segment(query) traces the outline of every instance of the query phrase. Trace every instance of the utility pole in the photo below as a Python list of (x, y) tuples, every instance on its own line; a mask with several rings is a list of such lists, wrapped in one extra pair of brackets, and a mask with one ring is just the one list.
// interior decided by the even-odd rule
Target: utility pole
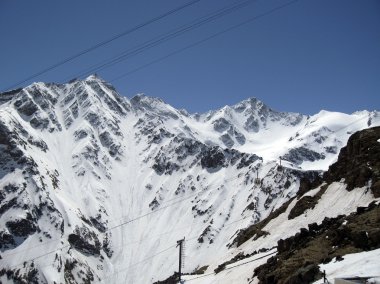
[(185, 240), (185, 236), (183, 239), (177, 241), (177, 245), (176, 247), (180, 246), (179, 247), (179, 283), (183, 283), (181, 281), (181, 277), (182, 273), (181, 270), (182, 270), (183, 262), (182, 262), (184, 254), (183, 249), (183, 244)]

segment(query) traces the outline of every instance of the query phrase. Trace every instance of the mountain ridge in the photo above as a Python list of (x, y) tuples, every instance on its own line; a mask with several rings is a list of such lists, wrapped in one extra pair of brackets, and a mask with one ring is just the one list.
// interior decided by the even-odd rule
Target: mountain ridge
[[(303, 175), (317, 176), (336, 159), (352, 132), (366, 128), (371, 117), (371, 125), (380, 125), (379, 112), (367, 112), (350, 115), (329, 112), (309, 117), (298, 114), (271, 112), (269, 107), (249, 109), (234, 106), (195, 118), (170, 106), (161, 100), (141, 95), (130, 99), (120, 96), (112, 86), (95, 75), (84, 80), (63, 84), (36, 83), (6, 97), (0, 104), (0, 149), (3, 158), (0, 164), (0, 223), (1, 255), (0, 264), (5, 270), (0, 279), (6, 283), (18, 280), (39, 283), (121, 282), (132, 283), (150, 283), (169, 276), (176, 267), (177, 258), (163, 252), (174, 249), (176, 241), (186, 236), (189, 259), (187, 263), (188, 271), (196, 270), (197, 266), (211, 265), (237, 252), (229, 249), (226, 245), (238, 230), (263, 220), (273, 211), (296, 196)], [(41, 244), (45, 245), (44, 251), (49, 254), (41, 258)], [(23, 266), (25, 251), (29, 261)]]

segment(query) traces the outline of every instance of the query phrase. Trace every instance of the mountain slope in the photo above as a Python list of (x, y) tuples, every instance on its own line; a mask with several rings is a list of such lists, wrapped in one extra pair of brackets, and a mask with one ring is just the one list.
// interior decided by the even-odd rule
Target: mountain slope
[[(322, 271), (327, 270), (327, 279), (331, 280), (336, 277), (378, 276), (380, 272), (377, 259), (380, 255), (380, 200), (377, 194), (377, 187), (376, 182), (379, 171), (378, 156), (380, 152), (380, 126), (359, 132), (351, 136), (346, 147), (341, 150), (338, 161), (331, 166), (318, 186), (286, 203), (267, 218), (238, 232), (231, 244), (237, 248), (228, 258), (210, 265), (204, 275), (183, 277), (193, 283), (209, 283), (213, 281), (224, 283), (243, 283), (247, 281), (251, 283), (311, 283), (322, 277)], [(351, 172), (353, 168), (347, 165), (347, 160), (356, 163), (357, 169), (367, 169), (366, 179), (355, 179), (363, 183), (352, 187), (342, 178), (342, 173), (347, 174)], [(344, 264), (346, 257), (355, 261)], [(366, 264), (362, 267), (354, 262)], [(339, 267), (340, 271), (335, 271), (334, 267)], [(337, 168), (343, 169), (339, 174)], [(321, 279), (318, 283), (324, 283)]]
[[(350, 115), (323, 111), (310, 117), (299, 114), (275, 112), (256, 99), (249, 99), (234, 106), (203, 114), (191, 114), (177, 110), (158, 99), (140, 95), (129, 100), (120, 96), (114, 88), (94, 75), (85, 80), (62, 84), (35, 83), (23, 89), (0, 94), (0, 149), (2, 157), (0, 164), (0, 222), (1, 282), (58, 283), (108, 282), (117, 283), (150, 283), (170, 276), (177, 268), (177, 256), (176, 241), (186, 236), (186, 271), (191, 272), (199, 266), (217, 264), (238, 252), (236, 248), (227, 246), (238, 230), (263, 220), (283, 204), (295, 197), (301, 184), (306, 185), (318, 180), (324, 170), (335, 160), (351, 133), (369, 126), (380, 125), (379, 113), (363, 111)], [(369, 195), (363, 198), (364, 203), (374, 198)], [(283, 168), (278, 165), (281, 156)]]

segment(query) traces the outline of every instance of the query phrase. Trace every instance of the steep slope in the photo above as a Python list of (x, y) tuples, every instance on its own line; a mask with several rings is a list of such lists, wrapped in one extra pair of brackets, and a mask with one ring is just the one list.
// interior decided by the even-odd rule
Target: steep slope
[[(323, 112), (311, 117), (274, 111), (256, 99), (249, 99), (234, 106), (205, 114), (193, 115), (177, 110), (158, 99), (139, 94), (130, 100), (120, 96), (114, 88), (95, 75), (84, 80), (63, 84), (36, 83), (23, 89), (0, 94), (0, 238), (0, 279), (3, 283), (22, 281), (30, 283), (106, 283), (150, 283), (170, 276), (177, 268), (176, 241), (186, 236), (186, 271), (190, 272), (203, 265), (210, 265), (237, 253), (234, 247), (228, 246), (238, 230), (263, 220), (282, 205), (295, 197), (300, 186), (306, 187), (321, 176), (321, 171), (304, 171), (325, 169), (336, 157), (352, 131), (380, 124), (378, 112), (362, 112), (351, 115)], [(278, 166), (281, 155), (284, 168)]]
[[(217, 264), (210, 265), (204, 276), (185, 276), (185, 279), (191, 280), (195, 283), (209, 283), (214, 280), (223, 283), (235, 283), (245, 282), (247, 278), (250, 283), (311, 283), (322, 277), (322, 271), (327, 270), (326, 278), (332, 281), (332, 277), (379, 276), (378, 258), (380, 254), (380, 200), (377, 195), (376, 181), (379, 170), (378, 156), (380, 152), (380, 126), (358, 132), (351, 136), (346, 147), (342, 148), (337, 162), (330, 166), (319, 186), (285, 204), (267, 218), (256, 224), (239, 231), (232, 243), (237, 248), (227, 261)], [(360, 268), (355, 263), (337, 264), (338, 261), (343, 261), (346, 257), (360, 263), (360, 258), (365, 258), (365, 266)], [(351, 171), (368, 174), (355, 180), (357, 184), (352, 185)], [(331, 267), (340, 267), (340, 273), (336, 273)], [(350, 163), (355, 163), (355, 168), (351, 167)]]

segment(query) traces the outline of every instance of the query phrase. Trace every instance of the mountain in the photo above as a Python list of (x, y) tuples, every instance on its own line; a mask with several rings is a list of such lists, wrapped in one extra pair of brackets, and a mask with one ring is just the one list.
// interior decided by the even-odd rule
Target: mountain
[[(329, 170), (330, 175), (324, 173), (338, 159), (338, 155), (352, 134), (360, 130), (380, 125), (380, 113), (364, 111), (348, 114), (323, 111), (313, 116), (275, 111), (257, 99), (251, 98), (237, 104), (203, 114), (190, 114), (183, 110), (178, 110), (159, 99), (140, 94), (130, 99), (120, 96), (111, 84), (94, 75), (82, 80), (75, 80), (65, 84), (35, 83), (25, 88), (0, 94), (0, 281), (4, 283), (151, 283), (169, 278), (178, 268), (178, 254), (177, 241), (185, 237), (185, 257), (183, 273), (204, 272), (207, 277), (191, 280), (195, 283), (210, 283), (211, 276), (221, 283), (244, 283), (253, 276), (253, 266), (243, 264), (240, 269), (223, 270), (223, 263), (241, 261), (273, 251), (280, 238), (290, 237), (301, 228), (313, 222), (321, 222), (324, 217), (354, 212), (358, 206), (367, 206), (378, 197), (376, 191), (369, 190), (373, 177), (372, 170), (357, 174), (365, 184), (352, 182), (348, 193), (343, 179), (349, 180), (352, 175), (341, 165)], [(304, 212), (287, 221), (282, 210), (292, 210), (300, 197), (320, 195), (323, 202), (314, 202), (315, 219), (303, 217)], [(368, 156), (362, 156), (354, 166), (359, 168), (368, 161)], [(320, 184), (323, 180), (330, 186), (322, 193)], [(214, 274), (214, 270), (220, 266), (220, 273)], [(256, 234), (246, 233), (259, 228)]]

